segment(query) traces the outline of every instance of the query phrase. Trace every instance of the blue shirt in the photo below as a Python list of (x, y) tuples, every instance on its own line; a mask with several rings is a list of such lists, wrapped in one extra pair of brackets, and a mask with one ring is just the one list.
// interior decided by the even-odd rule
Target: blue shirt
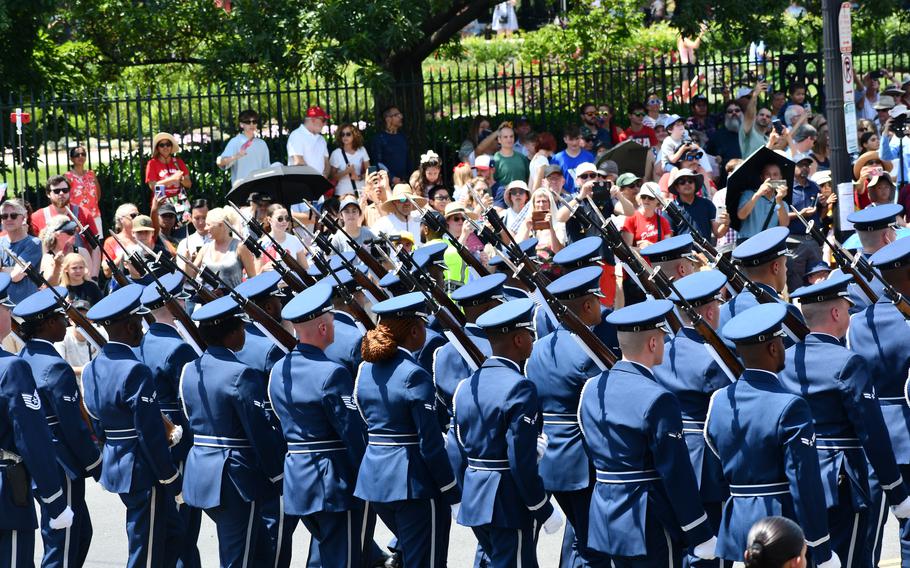
[[(794, 210), (798, 211), (808, 207), (815, 206), (820, 191), (818, 186), (812, 180), (807, 180), (807, 185), (798, 185), (795, 181), (791, 193), (792, 199), (791, 206)], [(804, 224), (798, 220), (789, 224), (791, 235), (806, 235), (806, 228)], [(806, 220), (815, 222), (817, 226), (821, 222), (817, 209), (815, 213)]]
[(265, 141), (260, 138), (248, 139), (243, 133), (239, 133), (227, 143), (219, 158), (229, 158), (238, 153), (245, 144), (250, 143), (245, 150), (246, 155), (233, 162), (230, 167), (232, 185), (239, 180), (247, 178), (254, 171), (259, 169), (268, 168), (270, 163), (268, 146)]
[[(740, 239), (746, 239), (751, 237), (765, 229), (778, 226), (777, 210), (779, 206), (765, 197), (763, 197), (757, 201), (748, 217), (740, 223), (741, 225), (737, 232)], [(742, 208), (752, 197), (757, 192), (754, 190), (747, 190), (741, 195), (737, 210)], [(770, 220), (766, 226), (764, 226), (765, 220), (772, 208), (775, 212), (770, 216)]]
[(406, 184), (412, 170), (410, 160), (408, 142), (403, 133), (399, 132), (392, 134), (382, 130), (373, 140), (373, 146), (369, 153), (378, 165), (384, 166), (389, 172), (391, 178), (397, 177)]
[(568, 155), (565, 150), (555, 154), (550, 160), (550, 164), (559, 165), (562, 169), (565, 180), (564, 188), (567, 193), (576, 193), (575, 174), (575, 170), (578, 165), (585, 162), (595, 163), (595, 156), (586, 150), (582, 149), (578, 155), (574, 157)]
[[(2, 236), (0, 240), (0, 246), (8, 248), (18, 257), (40, 270), (42, 255), (42, 249), (40, 240), (32, 236), (28, 236), (11, 244), (8, 236)], [(17, 303), (32, 294), (38, 291), (37, 285), (25, 276), (18, 282), (12, 282), (8, 289), (8, 295), (12, 302)], [(16, 267), (15, 261), (0, 248), (0, 264), (4, 267)]]
[(910, 143), (904, 143), (902, 138), (898, 139), (888, 135), (882, 135), (881, 138), (879, 154), (881, 159), (888, 160), (897, 161), (896, 165), (899, 167), (900, 155), (903, 154), (903, 170), (896, 173), (897, 178), (896, 183), (899, 185), (910, 181)]
[[(695, 195), (692, 203), (689, 204), (680, 199), (676, 200), (683, 213), (698, 232), (713, 244), (715, 241), (713, 234), (713, 222), (716, 217), (716, 208), (710, 200)], [(671, 223), (674, 235), (686, 234), (690, 233), (688, 226), (684, 224), (677, 224)]]

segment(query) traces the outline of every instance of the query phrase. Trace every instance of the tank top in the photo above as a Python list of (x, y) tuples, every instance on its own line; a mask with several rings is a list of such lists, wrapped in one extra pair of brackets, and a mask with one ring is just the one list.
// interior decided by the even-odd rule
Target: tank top
[(211, 242), (211, 246), (206, 249), (203, 264), (218, 275), (230, 288), (234, 288), (242, 282), (242, 276), (243, 268), (236, 251), (240, 243), (238, 239), (232, 239), (226, 252), (222, 253), (221, 259), (217, 262), (212, 259), (215, 243)]

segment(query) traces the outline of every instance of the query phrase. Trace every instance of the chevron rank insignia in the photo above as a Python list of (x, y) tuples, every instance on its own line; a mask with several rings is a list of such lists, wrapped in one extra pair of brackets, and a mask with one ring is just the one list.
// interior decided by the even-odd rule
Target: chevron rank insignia
[(29, 409), (36, 410), (41, 410), (41, 401), (36, 388), (33, 394), (22, 393), (21, 395), (23, 399), (25, 404)]
[(345, 406), (349, 409), (354, 410), (358, 410), (353, 396), (346, 396), (342, 395), (341, 398)]

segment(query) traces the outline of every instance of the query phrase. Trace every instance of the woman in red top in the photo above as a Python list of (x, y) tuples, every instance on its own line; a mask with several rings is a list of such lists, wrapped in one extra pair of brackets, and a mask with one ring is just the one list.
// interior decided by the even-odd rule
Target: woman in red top
[(639, 206), (634, 215), (626, 218), (622, 228), (622, 235), (627, 244), (635, 248), (639, 249), (672, 236), (672, 231), (669, 221), (657, 212), (658, 203), (649, 189), (657, 185), (652, 182), (648, 182), (643, 185), (638, 194)]
[(72, 166), (70, 170), (64, 174), (70, 184), (70, 203), (76, 205), (88, 215), (95, 220), (97, 234), (103, 235), (101, 216), (99, 205), (100, 189), (94, 172), (85, 168), (87, 153), (86, 147), (80, 145), (70, 149), (69, 154)]
[(175, 138), (169, 133), (162, 132), (154, 135), (152, 156), (147, 164), (145, 180), (154, 194), (156, 185), (164, 185), (164, 196), (174, 204), (180, 218), (181, 208), (181, 202), (187, 200), (186, 192), (192, 184), (187, 166), (182, 160), (174, 155), (180, 152), (180, 148)]

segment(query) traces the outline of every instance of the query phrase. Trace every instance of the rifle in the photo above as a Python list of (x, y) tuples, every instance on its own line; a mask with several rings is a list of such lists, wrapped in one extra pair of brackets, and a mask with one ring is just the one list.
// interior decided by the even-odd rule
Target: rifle
[[(412, 254), (400, 246), (397, 249), (389, 242), (390, 249), (395, 251), (398, 258), (401, 264), (397, 273), (400, 277), (405, 273), (412, 277), (420, 286), (422, 291), (429, 293), (438, 304), (446, 309), (457, 321), (460, 326), (466, 325), (467, 321), (464, 315), (458, 307), (432, 277), (429, 273), (420, 268), (414, 260)], [(410, 282), (411, 278), (406, 280)]]
[[(438, 287), (433, 283), (432, 278), (417, 267), (409, 253), (402, 248), (397, 249), (396, 253), (403, 261), (397, 273), (401, 280), (413, 289), (423, 295), (431, 311), (446, 330), (445, 334), (468, 365), (474, 370), (478, 369), (486, 359), (486, 357), (464, 331), (465, 321), (456, 320), (449, 307), (445, 307), (435, 300), (435, 294), (430, 291)], [(385, 251), (379, 247), (380, 254), (391, 264), (395, 264)], [(408, 260), (415, 268), (417, 275), (411, 273), (405, 264)], [(464, 317), (456, 307), (455, 312)], [(450, 298), (448, 303), (452, 303)]]
[[(309, 286), (313, 285), (316, 281), (296, 259), (267, 232), (259, 221), (254, 217), (246, 218), (240, 209), (231, 202), (227, 202), (246, 223), (251, 234), (259, 238), (267, 238), (272, 244), (278, 256), (286, 267), (283, 272), (276, 268), (288, 284), (295, 292), (299, 292)], [(274, 266), (278, 262), (254, 239), (258, 248), (271, 260)], [(291, 276), (287, 269), (290, 269), (302, 284), (292, 284), (288, 280)], [(288, 211), (289, 219), (293, 218)], [(231, 232), (235, 233), (231, 226)]]
[(98, 350), (107, 342), (103, 335), (89, 322), (87, 318), (68, 301), (65, 296), (59, 293), (55, 287), (51, 286), (39, 271), (34, 268), (31, 264), (24, 261), (9, 249), (7, 247), (3, 247), (4, 252), (12, 258), (25, 272), (28, 278), (40, 288), (45, 287), (51, 290), (58, 304), (64, 311), (72, 323), (81, 329), (87, 340)]
[[(264, 255), (271, 261), (274, 269), (281, 277), (292, 291), (297, 292), (303, 291), (306, 287), (294, 274), (291, 274), (286, 266), (273, 256), (255, 239), (252, 233), (244, 239), (225, 219), (224, 224), (232, 235), (242, 241), (244, 245), (257, 259)], [(307, 277), (312, 280), (309, 276)]]
[[(154, 277), (152, 270), (141, 257), (138, 252), (133, 252), (128, 255), (128, 259), (140, 276), (151, 275)], [(113, 231), (110, 231), (110, 235), (120, 247), (123, 251), (127, 255), (127, 250)], [(151, 313), (147, 313), (142, 317), (148, 325), (155, 323), (155, 320)], [(125, 284), (120, 284), (119, 279), (117, 284), (123, 285), (129, 284), (129, 281)], [(139, 243), (138, 238), (136, 243)]]
[[(626, 265), (631, 271), (631, 276), (645, 293), (653, 298), (665, 300), (668, 296), (668, 292), (657, 285), (652, 278), (654, 272), (624, 240), (618, 228), (611, 222), (603, 216), (590, 197), (587, 197), (589, 204), (599, 219), (592, 219), (586, 210), (580, 206), (572, 208), (563, 196), (557, 196), (570, 210), (572, 215), (577, 215), (592, 228), (599, 232), (612, 249), (618, 259)], [(670, 311), (666, 318), (670, 327), (674, 334), (682, 328), (682, 324), (675, 311)]]
[(854, 281), (860, 288), (872, 305), (878, 301), (878, 295), (873, 291), (869, 282), (873, 278), (871, 265), (866, 264), (867, 272), (863, 275), (858, 267), (862, 254), (854, 256), (835, 240), (828, 238), (814, 222), (807, 220), (797, 209), (792, 209), (809, 234), (817, 243), (821, 247), (828, 245), (837, 264), (843, 272), (852, 276)]
[[(336, 289), (341, 297), (343, 302), (348, 306), (351, 311), (351, 315), (362, 325), (365, 330), (369, 330), (375, 328), (375, 324), (366, 311), (356, 300), (354, 296), (347, 287), (343, 284), (335, 271), (331, 269), (329, 263), (322, 255), (315, 252), (305, 243), (303, 243), (312, 260), (320, 270), (324, 274), (330, 275), (336, 282)], [(338, 256), (356, 282), (358, 273), (365, 277), (361, 272), (339, 253)], [(326, 240), (327, 244), (335, 250), (330, 243)], [(387, 299), (386, 295), (383, 299)]]
[(417, 211), (421, 214), (424, 222), (430, 229), (447, 237), (448, 242), (458, 253), (467, 265), (471, 267), (480, 277), (491, 274), (485, 265), (477, 258), (453, 235), (449, 231), (446, 223), (440, 221), (434, 216), (429, 214), (431, 210), (422, 209), (419, 205), (412, 197), (408, 198)]
[[(197, 354), (202, 355), (206, 348), (206, 344), (199, 330), (185, 310), (162, 283), (152, 269), (146, 263), (145, 268), (148, 274), (152, 276), (158, 292), (165, 303), (165, 306), (174, 319), (175, 326), (187, 342), (193, 347)], [(139, 261), (145, 263), (144, 259), (137, 257)]]
[[(376, 301), (381, 301), (389, 298), (388, 294), (370, 278), (370, 277), (359, 270), (332, 244), (330, 239), (321, 230), (318, 234), (314, 234), (302, 224), (301, 229), (309, 236), (314, 244), (323, 252), (330, 251), (335, 254), (344, 268), (348, 269), (357, 284), (370, 293)], [(317, 263), (317, 258), (322, 261), (326, 259), (304, 243), (305, 248)], [(319, 265), (319, 267), (324, 274), (328, 274), (332, 272), (327, 262)]]
[(213, 288), (224, 288), (247, 315), (255, 326), (268, 336), (286, 353), (296, 348), (298, 341), (281, 324), (269, 315), (259, 306), (255, 302), (250, 300), (225, 283), (218, 274), (206, 267), (201, 270), (201, 276), (204, 282)]
[[(747, 289), (756, 298), (757, 302), (762, 304), (779, 302), (780, 300), (752, 280), (724, 254), (719, 254), (715, 247), (692, 225), (674, 201), (665, 202), (657, 191), (652, 190), (652, 193), (668, 214), (678, 223), (687, 227), (694, 242), (717, 268), (726, 276), (731, 285), (737, 293)], [(784, 329), (793, 340), (801, 341), (811, 332), (806, 324), (793, 313), (788, 310), (783, 322)]]
[[(317, 216), (324, 225), (330, 228), (334, 231), (339, 232), (348, 240), (350, 246), (357, 256), (369, 269), (378, 278), (383, 278), (388, 272), (382, 264), (373, 257), (368, 250), (363, 247), (352, 237), (346, 231), (337, 221), (324, 213), (318, 212), (313, 204), (307, 200), (302, 201), (309, 207), (311, 211), (316, 212)], [(297, 225), (306, 230), (298, 221), (294, 220)]]
[[(148, 254), (154, 258), (156, 262), (170, 272), (179, 272), (186, 278), (185, 283), (189, 284), (195, 294), (199, 296), (203, 303), (207, 303), (216, 299), (216, 296), (209, 290), (200, 284), (194, 277), (189, 275), (186, 271), (180, 268), (178, 264), (171, 259), (170, 256), (163, 251), (156, 253), (137, 240), (137, 244)], [(179, 258), (189, 265), (193, 265), (184, 257), (177, 252)]]
[(71, 209), (67, 206), (65, 210), (72, 221), (76, 223), (80, 235), (91, 250), (98, 249), (101, 253), (112, 274), (113, 279), (117, 282), (118, 286), (122, 287), (127, 285), (131, 282), (121, 268), (114, 261), (103, 247), (89, 227), (82, 225), (77, 216), (73, 213)]
[(737, 381), (744, 371), (744, 367), (736, 356), (718, 335), (716, 331), (684, 297), (677, 289), (671, 279), (658, 267), (652, 273), (651, 278), (663, 289), (675, 295), (674, 302), (686, 314), (695, 330), (705, 341), (705, 345), (711, 356), (732, 381)]

